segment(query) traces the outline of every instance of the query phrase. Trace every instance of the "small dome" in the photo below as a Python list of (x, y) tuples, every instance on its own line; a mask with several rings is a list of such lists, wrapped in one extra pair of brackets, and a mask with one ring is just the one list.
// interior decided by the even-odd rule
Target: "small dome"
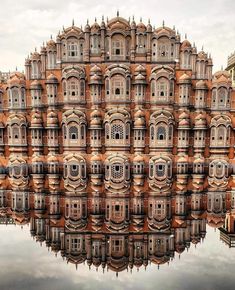
[(93, 118), (102, 118), (102, 115), (100, 111), (98, 110), (94, 110), (93, 112), (92, 110), (90, 117)]
[(145, 81), (146, 79), (144, 75), (143, 77), (143, 75), (139, 73), (135, 78), (136, 81)]
[(91, 76), (90, 80), (90, 84), (99, 84), (101, 81), (101, 76), (100, 76), (96, 74), (95, 74)]
[(196, 163), (204, 163), (205, 159), (204, 161), (204, 158), (203, 158), (199, 155), (200, 156), (196, 156), (193, 162)]
[(144, 111), (140, 110), (139, 110), (135, 112), (134, 117), (135, 118), (145, 118), (145, 114)]
[(58, 118), (57, 113), (56, 113), (52, 111), (50, 111), (47, 115), (47, 126), (58, 126)]
[(134, 156), (133, 161), (133, 163), (142, 162), (144, 162), (144, 157), (142, 155), (138, 154), (139, 155)]
[(90, 124), (91, 128), (93, 126), (101, 126), (102, 122), (101, 123), (101, 119), (95, 118), (96, 119), (91, 119)]
[(228, 71), (220, 71), (216, 72), (213, 76), (213, 84), (225, 83), (229, 83), (231, 82), (230, 75)]
[(145, 67), (140, 64), (141, 65), (139, 65), (135, 68), (135, 72), (137, 73), (141, 73), (146, 72), (146, 71)]
[(17, 85), (21, 86), (25, 86), (25, 77), (23, 73), (17, 72), (13, 72), (15, 73), (11, 73), (8, 81), (8, 85), (11, 86)]
[(102, 162), (102, 160), (101, 155), (97, 154), (93, 154), (95, 155), (92, 155), (90, 161), (93, 162)]
[(50, 39), (47, 43), (47, 48), (55, 48), (56, 46), (56, 44), (54, 40), (52, 39)]
[(33, 127), (35, 126), (42, 127), (42, 123), (43, 123), (42, 117), (40, 113), (36, 111), (36, 112), (33, 113), (31, 119), (31, 126)]
[(31, 60), (40, 60), (40, 54), (36, 51), (32, 53), (31, 54)]
[(196, 84), (196, 89), (207, 89), (207, 86), (205, 81), (203, 80), (199, 80)]
[(30, 87), (33, 88), (41, 88), (41, 85), (40, 81), (36, 80), (35, 80), (31, 82)]
[(46, 83), (58, 83), (58, 80), (56, 76), (52, 73), (47, 77), (47, 79)]
[(37, 163), (44, 162), (44, 156), (42, 155), (35, 155), (37, 156), (33, 156), (32, 159), (32, 163)]
[(179, 119), (179, 127), (188, 127), (186, 128), (190, 127), (190, 118), (188, 114), (184, 111), (184, 112), (180, 114)]
[(96, 21), (95, 19), (95, 23), (91, 26), (91, 31), (94, 32), (92, 31), (96, 31), (100, 30), (100, 26), (99, 25)]
[(182, 42), (181, 47), (181, 49), (184, 49), (191, 48), (191, 43), (186, 39)]
[(91, 67), (90, 72), (95, 73), (102, 73), (102, 71), (100, 67), (95, 64), (96, 65), (92, 66), (92, 69)]
[(190, 83), (191, 81), (191, 77), (185, 73), (181, 76), (180, 75), (179, 82), (182, 83)]
[(90, 116), (91, 117), (90, 124), (91, 127), (96, 126), (97, 126), (101, 127), (102, 123), (102, 115), (100, 111), (96, 110), (92, 111), (92, 112)]
[(50, 163), (58, 163), (58, 157), (54, 155), (48, 155), (47, 162)]
[(190, 118), (189, 114), (185, 111), (184, 111), (179, 115), (179, 119), (189, 119)]
[(198, 59), (202, 59), (206, 60), (207, 59), (207, 55), (204, 51), (200, 51), (198, 54)]
[(207, 124), (206, 118), (205, 115), (204, 115), (201, 113), (195, 117), (195, 126), (198, 127), (205, 127)]
[(188, 161), (188, 157), (184, 155), (180, 155), (179, 157), (178, 155), (177, 163), (187, 163)]
[(139, 24), (138, 22), (136, 29), (137, 27), (137, 31), (144, 32), (146, 29), (146, 27), (142, 21), (142, 19)]
[(145, 120), (142, 118), (138, 118), (136, 119), (135, 119), (134, 123), (134, 127), (145, 127)]

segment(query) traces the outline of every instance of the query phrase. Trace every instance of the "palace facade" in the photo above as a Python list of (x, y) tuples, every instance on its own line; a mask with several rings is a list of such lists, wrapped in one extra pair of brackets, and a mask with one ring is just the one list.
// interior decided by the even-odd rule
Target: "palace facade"
[(223, 193), (233, 199), (235, 194), (233, 176), (234, 153), (235, 97), (229, 73), (225, 70), (212, 74), (212, 59), (206, 52), (200, 51), (186, 39), (182, 41), (179, 33), (163, 24), (160, 28), (154, 29), (151, 25), (142, 23), (136, 24), (134, 20), (128, 21), (118, 16), (106, 22), (96, 23), (90, 26), (88, 22), (83, 30), (73, 25), (59, 33), (55, 41), (51, 38), (39, 52), (35, 51), (25, 60), (25, 74), (18, 72), (11, 73), (7, 81), (0, 85), (0, 192), (12, 191), (14, 195), (36, 193), (36, 196), (50, 195), (53, 206), (57, 206), (58, 195), (67, 200), (66, 210), (76, 212), (78, 218), (72, 221), (74, 230), (87, 225), (83, 222), (88, 212), (93, 214), (95, 224), (106, 222), (110, 230), (115, 231), (125, 228), (126, 222), (132, 218), (137, 222), (143, 218), (149, 218), (149, 229), (159, 229), (158, 213), (162, 211), (166, 214), (160, 221), (165, 224), (171, 200), (175, 199), (174, 208), (180, 212), (184, 206), (188, 195), (193, 195), (197, 201), (197, 193), (206, 192), (214, 197)]
[[(105, 211), (103, 206), (95, 211), (91, 206), (93, 200), (88, 197), (69, 195), (64, 196), (59, 193), (30, 192), (14, 191), (0, 191), (0, 226), (4, 224), (29, 225), (30, 233), (36, 242), (46, 245), (56, 256), (61, 255), (66, 262), (78, 265), (85, 262), (89, 266), (113, 271), (117, 273), (122, 271), (142, 268), (152, 264), (158, 267), (163, 264), (171, 262), (176, 257), (187, 251), (191, 247), (201, 243), (206, 236), (207, 224), (211, 227), (220, 229), (225, 241), (234, 234), (234, 214), (235, 204), (234, 197), (225, 192), (200, 192), (184, 195), (149, 197), (144, 198), (142, 208), (126, 208), (124, 217), (116, 207), (120, 199), (115, 199), (114, 211)], [(127, 197), (123, 199), (127, 205), (135, 205), (135, 201)], [(109, 203), (109, 198), (103, 198), (102, 203)], [(222, 228), (225, 222), (226, 228)]]

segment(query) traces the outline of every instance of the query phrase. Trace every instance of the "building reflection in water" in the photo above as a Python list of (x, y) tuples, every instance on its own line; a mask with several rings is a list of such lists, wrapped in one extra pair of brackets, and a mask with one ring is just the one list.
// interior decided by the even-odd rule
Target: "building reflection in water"
[(101, 196), (97, 191), (94, 197), (85, 194), (77, 195), (70, 194), (65, 196), (55, 192), (51, 194), (3, 190), (0, 194), (1, 224), (11, 223), (21, 225), (30, 224), (30, 231), (35, 240), (41, 243), (45, 243), (55, 253), (60, 252), (61, 256), (70, 263), (78, 264), (86, 262), (89, 267), (92, 265), (96, 267), (107, 268), (113, 271), (118, 272), (128, 269), (144, 267), (151, 263), (158, 265), (171, 262), (176, 254), (180, 254), (194, 244), (200, 243), (206, 235), (206, 224), (212, 227), (220, 228), (222, 239), (231, 245), (231, 238), (234, 234), (234, 200), (233, 193), (223, 192), (209, 192), (180, 194), (169, 196), (154, 196), (142, 194), (133, 197), (127, 194), (123, 197)]

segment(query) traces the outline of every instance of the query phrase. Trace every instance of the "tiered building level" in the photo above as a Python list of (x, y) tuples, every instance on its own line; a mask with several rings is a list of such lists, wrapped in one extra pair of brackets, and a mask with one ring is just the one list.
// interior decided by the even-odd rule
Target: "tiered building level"
[(52, 196), (52, 203), (56, 205), (58, 195), (69, 199), (67, 209), (78, 216), (72, 224), (75, 230), (83, 226), (83, 219), (87, 214), (87, 208), (91, 212), (94, 225), (104, 221), (110, 230), (116, 231), (125, 227), (128, 220), (133, 218), (137, 224), (144, 217), (149, 219), (150, 229), (159, 229), (158, 222), (164, 223), (167, 218), (168, 204), (174, 196), (176, 210), (180, 213), (184, 207), (187, 195), (194, 194), (197, 200), (197, 193), (205, 191), (212, 195), (234, 194), (233, 174), (235, 110), (235, 95), (231, 87), (231, 80), (228, 71), (220, 71), (212, 75), (212, 58), (203, 51), (199, 51), (187, 40), (181, 41), (180, 36), (175, 30), (164, 26), (154, 30), (151, 24), (130, 22), (118, 16), (106, 22), (95, 23), (90, 27), (88, 23), (83, 30), (73, 25), (59, 33), (55, 41), (50, 39), (40, 52), (35, 51), (25, 61), (25, 75), (18, 72), (10, 74), (8, 81), (0, 86), (0, 187), (2, 192), (10, 190), (15, 194), (27, 194), (34, 193)]

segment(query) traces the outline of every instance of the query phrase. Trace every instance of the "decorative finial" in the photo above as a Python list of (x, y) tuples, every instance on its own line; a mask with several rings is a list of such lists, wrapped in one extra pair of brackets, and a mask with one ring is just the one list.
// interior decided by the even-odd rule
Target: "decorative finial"
[(175, 32), (175, 26), (174, 24), (173, 29)]
[(18, 71), (17, 65), (16, 67), (16, 71)]
[(162, 26), (164, 29), (165, 25), (165, 21), (163, 20)]
[(150, 18), (148, 18), (148, 24), (150, 24)]
[(223, 64), (221, 67), (221, 71), (223, 71)]
[(95, 16), (95, 24), (97, 22), (97, 18)]
[(65, 28), (63, 24), (63, 30), (65, 33)]
[(119, 17), (119, 10), (117, 10), (117, 17)]
[(187, 40), (187, 34), (185, 32), (185, 40)]
[(193, 42), (193, 47), (195, 47), (195, 42)]
[(37, 48), (35, 46), (35, 52), (37, 52)]
[(202, 52), (204, 48), (204, 47), (202, 44)]
[(50, 38), (52, 41), (52, 35), (51, 33)]
[(74, 19), (72, 19), (72, 28), (74, 25)]
[(104, 21), (104, 15), (102, 15), (102, 21)]
[(107, 16), (106, 20), (108, 24), (108, 22), (109, 20)]
[(87, 19), (87, 25), (89, 25), (89, 19)]
[(134, 14), (132, 17), (133, 22), (135, 19), (134, 18)]
[(142, 23), (142, 17), (140, 17), (140, 23)]

